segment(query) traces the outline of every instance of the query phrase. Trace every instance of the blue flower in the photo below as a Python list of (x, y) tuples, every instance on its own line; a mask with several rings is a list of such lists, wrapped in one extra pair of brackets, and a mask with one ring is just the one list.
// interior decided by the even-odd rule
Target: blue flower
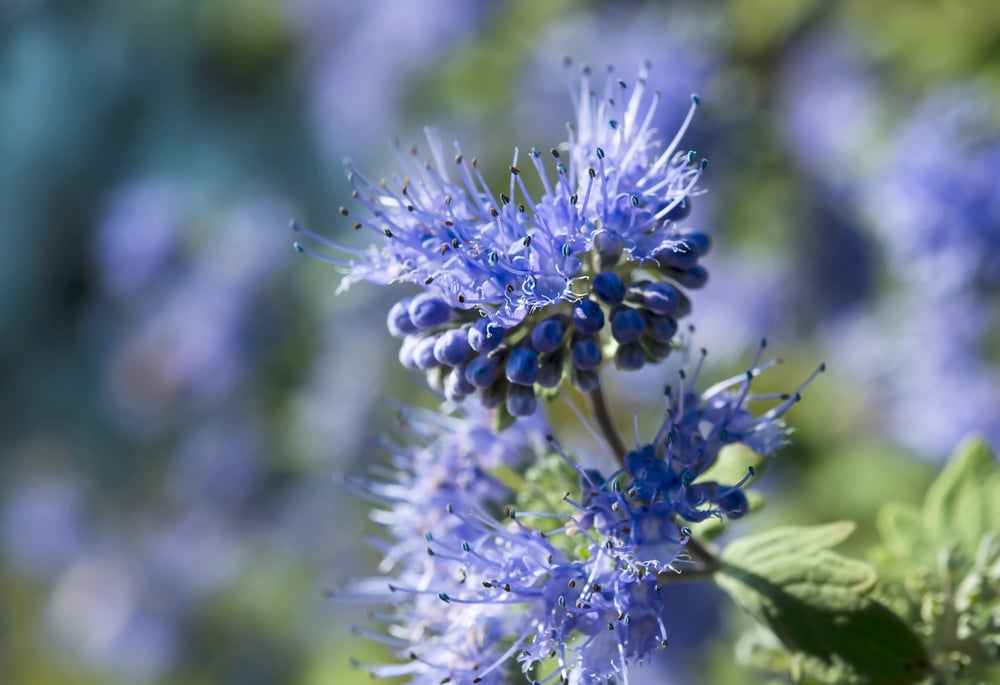
[[(375, 234), (377, 242), (361, 250), (333, 242), (295, 225), (301, 233), (342, 254), (337, 257), (322, 255), (298, 242), (295, 247), (341, 267), (345, 272), (341, 290), (363, 279), (378, 284), (402, 282), (418, 285), (424, 293), (401, 301), (388, 314), (389, 331), (405, 340), (400, 358), (405, 367), (429, 372), (430, 381), (457, 402), (478, 388), (487, 405), (505, 401), (508, 411), (518, 416), (535, 410), (522, 387), (534, 388), (543, 367), (548, 369), (541, 380), (558, 381), (565, 374), (588, 386), (590, 374), (574, 374), (569, 352), (578, 335), (595, 336), (604, 329), (606, 307), (630, 311), (611, 344), (631, 347), (616, 358), (622, 368), (636, 368), (665, 357), (670, 349), (662, 334), (691, 308), (678, 286), (698, 288), (708, 276), (699, 260), (711, 245), (706, 235), (676, 226), (687, 214), (706, 162), (678, 147), (698, 105), (696, 95), (681, 128), (669, 142), (662, 144), (651, 125), (660, 96), (647, 92), (645, 69), (633, 87), (609, 74), (601, 95), (594, 90), (590, 69), (584, 67), (573, 97), (577, 123), (568, 127), (568, 139), (545, 155), (534, 147), (524, 156), (515, 148), (508, 185), (492, 189), (475, 159), (468, 159), (457, 144), (450, 160), (435, 133), (426, 131), (430, 160), (422, 160), (416, 145), (407, 152), (396, 147), (401, 173), (375, 184), (349, 161), (348, 178), (364, 213), (341, 208), (357, 229)], [(560, 337), (551, 329), (536, 339), (533, 328), (555, 317), (569, 317)], [(525, 369), (528, 345), (513, 353), (521, 339), (532, 341), (538, 374)], [(529, 190), (524, 178), (530, 166), (543, 189), (537, 197)], [(514, 353), (515, 374), (493, 373), (493, 368), (508, 368)], [(465, 331), (468, 344), (465, 349), (452, 330)], [(635, 280), (638, 269), (657, 281)], [(444, 379), (453, 370), (466, 381)], [(482, 338), (498, 340), (483, 350)], [(660, 334), (641, 336), (647, 326)], [(668, 291), (657, 299), (656, 284)], [(438, 338), (448, 333), (437, 355)]]
[[(563, 675), (575, 682), (627, 681), (629, 669), (648, 660), (653, 651), (668, 644), (661, 585), (698, 562), (686, 523), (713, 517), (738, 519), (750, 509), (742, 488), (753, 473), (733, 484), (702, 479), (724, 445), (740, 443), (767, 453), (784, 441), (783, 416), (815, 374), (793, 395), (750, 395), (751, 380), (773, 363), (761, 363), (759, 351), (749, 371), (696, 394), (699, 365), (668, 393), (664, 423), (651, 441), (626, 455), (624, 467), (607, 476), (574, 463), (551, 437), (545, 450), (527, 421), (498, 438), (506, 446), (494, 453), (483, 451), (492, 442), (450, 420), (425, 422), (415, 449), (395, 451), (401, 482), (369, 484), (368, 489), (388, 506), (372, 514), (389, 532), (382, 571), (389, 575), (361, 582), (342, 594), (388, 604), (389, 610), (378, 615), (388, 624), (388, 636), (364, 632), (389, 646), (401, 663), (365, 666), (375, 677), (410, 676), (413, 682), (510, 682), (510, 670), (517, 662), (526, 677), (545, 683)], [(502, 503), (510, 493), (490, 472), (501, 464), (518, 472), (526, 464), (546, 458), (546, 451), (579, 486), (555, 510), (519, 511)], [(764, 399), (779, 400), (774, 407), (756, 416), (747, 404)]]

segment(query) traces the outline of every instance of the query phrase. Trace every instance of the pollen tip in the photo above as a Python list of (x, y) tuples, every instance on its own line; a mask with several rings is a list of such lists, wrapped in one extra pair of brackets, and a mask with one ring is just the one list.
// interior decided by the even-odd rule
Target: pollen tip
[(696, 106), (700, 106), (701, 102), (701, 100), (700, 96), (696, 93), (692, 93), (691, 96), (692, 103)]

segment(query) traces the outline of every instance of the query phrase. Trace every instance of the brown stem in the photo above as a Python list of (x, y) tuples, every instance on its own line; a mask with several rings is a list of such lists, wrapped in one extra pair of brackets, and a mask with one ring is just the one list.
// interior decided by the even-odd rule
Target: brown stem
[(625, 446), (612, 421), (602, 387), (599, 383), (589, 394), (594, 416), (597, 422), (599, 429), (620, 466), (626, 465), (624, 459), (626, 452)]

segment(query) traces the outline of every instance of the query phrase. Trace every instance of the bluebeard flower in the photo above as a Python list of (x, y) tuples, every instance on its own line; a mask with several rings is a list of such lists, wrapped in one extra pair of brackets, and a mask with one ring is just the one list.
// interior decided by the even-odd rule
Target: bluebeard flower
[[(389, 313), (388, 330), (404, 340), (399, 359), (406, 368), (430, 372), (431, 382), (457, 401), (478, 389), (487, 406), (504, 402), (513, 415), (531, 414), (537, 374), (527, 368), (534, 359), (546, 382), (558, 382), (573, 345), (583, 337), (588, 354), (571, 356), (577, 371), (593, 371), (604, 361), (599, 336), (612, 307), (627, 311), (625, 325), (612, 328), (612, 346), (632, 346), (616, 357), (619, 367), (636, 368), (667, 356), (675, 319), (688, 313), (690, 305), (678, 286), (697, 288), (704, 284), (708, 274), (698, 260), (709, 248), (708, 236), (676, 227), (686, 214), (706, 162), (678, 148), (698, 104), (696, 95), (681, 129), (663, 146), (651, 124), (660, 96), (647, 93), (645, 69), (632, 88), (609, 72), (601, 96), (596, 93), (586, 66), (572, 95), (577, 123), (568, 127), (568, 140), (551, 151), (554, 178), (535, 147), (527, 154), (527, 164), (534, 168), (543, 191), (536, 198), (524, 181), (519, 150), (514, 151), (508, 184), (498, 194), (490, 187), (476, 159), (468, 160), (457, 145), (453, 160), (448, 162), (437, 135), (427, 132), (431, 160), (422, 161), (415, 146), (407, 153), (396, 147), (402, 174), (377, 184), (348, 162), (348, 177), (367, 215), (341, 210), (356, 226), (378, 235), (379, 244), (356, 250), (295, 226), (298, 231), (349, 257), (318, 256), (345, 269), (342, 289), (362, 279), (379, 284), (409, 282), (426, 291), (400, 301)], [(564, 324), (561, 340), (552, 324), (543, 336), (534, 337), (534, 327), (555, 317)], [(592, 383), (591, 374), (570, 374), (581, 388)], [(453, 330), (466, 332), (465, 347)], [(300, 251), (318, 254), (297, 242)]]
[(885, 163), (870, 188), (866, 204), (873, 224), (898, 271), (912, 283), (933, 283), (935, 291), (947, 293), (970, 286), (986, 285), (992, 294), (1000, 283), (1000, 194), (997, 190), (997, 179), (1000, 174), (1000, 124), (990, 98), (969, 86), (956, 86), (937, 91), (920, 104), (894, 134)]
[[(364, 666), (376, 677), (409, 676), (413, 683), (467, 682), (510, 683), (512, 663), (519, 663), (526, 677), (544, 683), (560, 677), (578, 683), (628, 682), (628, 672), (668, 643), (661, 584), (693, 563), (689, 529), (683, 524), (713, 517), (737, 519), (749, 510), (742, 488), (753, 472), (736, 484), (700, 480), (725, 445), (740, 443), (765, 454), (783, 443), (786, 432), (781, 418), (815, 374), (793, 395), (750, 395), (752, 379), (775, 362), (761, 364), (759, 352), (749, 371), (697, 393), (693, 389), (701, 363), (667, 393), (665, 421), (651, 442), (625, 455), (625, 466), (607, 476), (574, 463), (549, 436), (549, 458), (524, 422), (497, 438), (450, 418), (417, 424), (418, 445), (410, 450), (393, 449), (394, 463), (403, 475), (398, 483), (370, 483), (365, 488), (386, 506), (372, 515), (389, 532), (389, 540), (378, 543), (385, 555), (381, 570), (388, 575), (362, 581), (333, 596), (388, 604), (392, 609), (376, 615), (387, 624), (387, 635), (360, 631), (388, 646), (400, 663)], [(511, 493), (490, 473), (497, 466), (520, 468), (528, 460), (561, 462), (564, 475), (576, 479), (576, 495), (567, 493), (555, 509), (522, 510), (500, 506)], [(747, 403), (763, 399), (779, 400), (773, 408), (759, 415), (752, 414)]]

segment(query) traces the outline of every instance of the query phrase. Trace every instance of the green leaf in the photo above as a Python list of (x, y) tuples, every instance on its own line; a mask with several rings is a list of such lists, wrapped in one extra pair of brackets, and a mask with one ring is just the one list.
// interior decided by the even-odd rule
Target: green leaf
[(501, 402), (499, 406), (497, 407), (494, 418), (494, 432), (499, 433), (512, 425), (517, 420), (507, 409), (505, 403)]
[(812, 680), (823, 683), (853, 683), (869, 685), (904, 685), (916, 682), (926, 675), (928, 659), (921, 642), (900, 618), (870, 597), (877, 579), (870, 565), (834, 553), (828, 549), (844, 541), (855, 528), (849, 521), (820, 526), (779, 528), (735, 541), (721, 554), (722, 567), (715, 581), (737, 604), (774, 633), (788, 652), (791, 674), (797, 681)]
[(871, 557), (877, 564), (882, 574), (896, 575), (907, 572), (915, 566), (930, 563), (937, 550), (937, 545), (929, 539), (921, 513), (913, 507), (889, 501), (879, 510), (876, 521), (876, 525), (883, 544), (871, 551)]
[(930, 487), (925, 500), (923, 513), (924, 523), (934, 539), (940, 543), (946, 541), (957, 541), (966, 559), (971, 559), (983, 535), (992, 530), (1000, 530), (1000, 472), (994, 456), (986, 443), (979, 438), (971, 438), (962, 443), (956, 450), (938, 477)]

